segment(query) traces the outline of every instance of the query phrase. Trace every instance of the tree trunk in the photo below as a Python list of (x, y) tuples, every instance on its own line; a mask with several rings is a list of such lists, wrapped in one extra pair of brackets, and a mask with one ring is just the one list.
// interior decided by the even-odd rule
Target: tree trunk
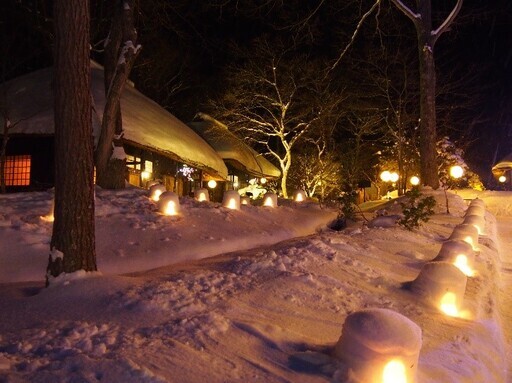
[(95, 154), (97, 184), (103, 188), (114, 189), (125, 188), (125, 171), (124, 160), (117, 158), (112, 158), (112, 147), (115, 137), (122, 137), (122, 115), (120, 102), (123, 90), (132, 68), (134, 62), (140, 50), (140, 46), (136, 46), (137, 34), (134, 27), (133, 12), (133, 0), (127, 0), (121, 1), (117, 0), (115, 8), (111, 27), (105, 50), (105, 64), (104, 68), (106, 104), (104, 108), (101, 132)]
[(439, 188), (438, 166), (436, 144), (437, 139), (436, 134), (436, 106), (435, 101), (436, 83), (436, 79), (433, 49), (434, 48), (425, 43), (420, 50), (420, 133), (420, 158), (421, 176), (424, 185), (430, 186), (435, 189)]
[(50, 246), (51, 250), (47, 271), (47, 285), (50, 278), (63, 273), (69, 273), (79, 270), (96, 271), (94, 208), (92, 110), (90, 84), (89, 38), (89, 0), (55, 0), (54, 6), (55, 30), (55, 58), (54, 62), (55, 94), (54, 108), (55, 112), (55, 205), (53, 230)]

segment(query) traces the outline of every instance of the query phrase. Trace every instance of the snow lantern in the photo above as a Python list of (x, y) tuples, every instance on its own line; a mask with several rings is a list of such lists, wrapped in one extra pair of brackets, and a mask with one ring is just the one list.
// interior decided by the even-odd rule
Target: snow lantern
[(462, 271), (468, 277), (474, 276), (475, 272), (474, 273), (475, 253), (471, 245), (465, 241), (459, 240), (449, 240), (444, 242), (438, 254), (433, 261), (446, 262), (452, 263)]
[(422, 268), (418, 276), (411, 284), (411, 290), (421, 296), (427, 302), (449, 316), (460, 316), (460, 313), (466, 287), (467, 279), (466, 275), (457, 267), (451, 263), (442, 261), (444, 262), (430, 262), (425, 264)]
[(277, 202), (277, 194), (269, 192), (268, 192), (264, 194), (263, 199), (263, 206), (273, 207), (277, 207), (278, 203)]
[(306, 195), (305, 191), (301, 189), (298, 189), (294, 191), (293, 196), (293, 200), (296, 202), (302, 202), (306, 200)]
[(480, 206), (485, 208), (485, 204), (483, 200), (478, 198), (475, 198), (477, 199), (473, 199), (470, 203), (470, 206)]
[(209, 193), (207, 189), (205, 188), (199, 188), (201, 189), (196, 189), (194, 192), (194, 199), (200, 202), (207, 201), (208, 203), (209, 199)]
[(246, 196), (242, 196), (244, 197), (240, 197), (240, 201), (241, 205), (249, 205), (251, 204), (250, 200), (251, 201), (250, 197)]
[(472, 225), (468, 224), (460, 224), (455, 227), (452, 233), (449, 238), (451, 240), (462, 240), (470, 244), (475, 250), (478, 243), (478, 231), (476, 227)]
[(222, 206), (231, 209), (235, 210), (239, 210), (240, 208), (240, 196), (237, 191), (233, 190), (229, 190), (229, 191), (224, 192), (222, 203)]
[(54, 221), (54, 214), (55, 202), (55, 198), (53, 198), (52, 201), (50, 209), (47, 215), (41, 216), (40, 217), (43, 221), (52, 222)]
[(335, 356), (342, 360), (351, 371), (352, 375), (357, 382), (374, 383), (416, 383), (416, 374), (422, 341), (422, 332), (420, 327), (406, 317), (394, 311), (387, 309), (375, 308), (354, 312), (347, 316), (342, 329), (342, 333), (335, 347)]
[(476, 205), (470, 205), (466, 211), (465, 214), (465, 216), (472, 215), (478, 215), (484, 217), (485, 215), (485, 207)]
[(152, 185), (149, 189), (149, 194), (151, 199), (156, 202), (159, 201), (160, 197), (160, 195), (166, 191), (165, 185), (157, 184), (156, 185)]
[(160, 212), (165, 215), (178, 215), (180, 208), (179, 197), (175, 192), (166, 191), (159, 195), (158, 207)]
[(485, 220), (483, 216), (477, 215), (466, 215), (464, 219), (463, 224), (473, 225), (477, 230), (479, 235), (483, 234), (485, 229)]
[(149, 180), (151, 181), (147, 181), (146, 186), (147, 189), (150, 189), (152, 186), (157, 185), (160, 183), (159, 181), (155, 180)]

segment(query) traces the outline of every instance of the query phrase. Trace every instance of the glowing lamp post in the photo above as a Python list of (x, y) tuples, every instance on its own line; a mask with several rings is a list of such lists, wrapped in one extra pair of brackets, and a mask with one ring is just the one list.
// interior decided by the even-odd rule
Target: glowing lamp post
[(240, 196), (237, 191), (231, 190), (230, 191), (226, 191), (223, 196), (222, 206), (229, 209), (235, 210), (239, 210), (240, 208)]
[(503, 175), (499, 177), (498, 180), (499, 182), (503, 184), (504, 183), (507, 181), (507, 177)]
[(217, 185), (217, 182), (214, 180), (209, 180), (207, 184), (210, 189), (214, 189)]
[[(394, 172), (387, 171), (384, 171), (380, 174), (380, 178), (383, 182), (388, 183), (394, 184), (398, 181), (399, 177), (398, 173)], [(389, 191), (388, 189), (386, 196), (389, 200), (391, 198), (389, 195)]]
[(201, 189), (196, 189), (194, 192), (194, 199), (200, 202), (208, 202), (209, 200), (209, 194), (208, 190), (204, 188), (199, 188)]
[(158, 202), (160, 198), (160, 195), (166, 191), (165, 185), (157, 184), (156, 185), (152, 185), (149, 189), (149, 195), (152, 200), (156, 202)]
[(159, 210), (162, 214), (171, 216), (178, 215), (180, 210), (179, 196), (173, 192), (167, 191), (161, 194), (158, 202), (158, 206)]
[(420, 184), (420, 180), (419, 177), (415, 176), (412, 176), (410, 179), (410, 181), (411, 185), (416, 186), (418, 186)]
[(422, 268), (418, 276), (411, 284), (411, 290), (423, 298), (429, 304), (437, 308), (448, 316), (461, 316), (461, 310), (467, 282), (467, 277), (458, 267), (451, 263), (442, 261), (443, 262), (430, 262), (425, 264)]
[(277, 195), (274, 193), (267, 192), (263, 197), (263, 206), (272, 207), (277, 207), (278, 204)]
[(406, 317), (394, 311), (386, 309), (367, 309), (349, 314), (344, 322), (341, 335), (335, 347), (335, 356), (344, 362), (357, 382), (374, 383), (415, 383), (419, 355), (422, 343), (421, 337), (422, 333), (420, 327)]

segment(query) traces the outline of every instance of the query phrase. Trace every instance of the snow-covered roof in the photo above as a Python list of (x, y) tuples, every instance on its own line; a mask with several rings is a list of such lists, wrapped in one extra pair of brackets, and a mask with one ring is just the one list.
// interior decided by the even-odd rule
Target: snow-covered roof
[[(123, 139), (127, 142), (144, 147), (187, 164), (204, 170), (211, 174), (227, 179), (227, 169), (222, 159), (212, 147), (189, 127), (159, 105), (142, 94), (132, 86), (127, 84), (123, 93), (121, 101), (124, 133)], [(52, 79), (52, 68), (47, 68), (20, 77), (3, 84), (0, 88), (0, 93), (8, 102), (7, 108), (12, 123), (18, 122), (11, 130), (9, 134), (54, 135), (54, 127)], [(94, 62), (91, 64), (92, 78), (92, 90), (96, 112), (101, 119), (105, 102), (103, 83), (103, 68)], [(95, 135), (99, 132), (99, 119), (93, 119)]]
[(494, 173), (498, 173), (507, 171), (512, 169), (512, 153), (510, 153), (498, 162), (492, 167), (492, 172)]
[(278, 178), (281, 174), (280, 170), (276, 167), (263, 156), (246, 144), (234, 134), (228, 130), (227, 126), (204, 113), (197, 114), (203, 120), (187, 123), (209, 143), (226, 162), (231, 163), (234, 167), (244, 171), (250, 175), (257, 177)]

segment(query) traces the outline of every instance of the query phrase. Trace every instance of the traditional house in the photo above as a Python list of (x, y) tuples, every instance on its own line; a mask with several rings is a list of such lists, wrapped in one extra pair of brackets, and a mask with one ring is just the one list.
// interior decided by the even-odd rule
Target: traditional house
[(495, 178), (501, 182), (506, 184), (510, 187), (512, 180), (512, 152), (498, 162), (492, 167), (492, 172)]
[(276, 167), (263, 156), (250, 147), (234, 134), (228, 130), (227, 126), (208, 115), (203, 113), (198, 113), (196, 118), (201, 120), (188, 123), (188, 125), (212, 146), (224, 161), (228, 170), (228, 180), (220, 189), (231, 189), (235, 190), (244, 188), (257, 180), (271, 180), (279, 178), (281, 174), (280, 170)]
[[(145, 180), (160, 179), (165, 184), (168, 190), (172, 190), (181, 195), (186, 195), (210, 179), (222, 181), (227, 179), (227, 169), (223, 161), (212, 147), (189, 127), (157, 104), (136, 90), (132, 83), (125, 87), (121, 101), (124, 134), (122, 138), (123, 146), (127, 156), (127, 180), (130, 184), (141, 186)], [(15, 191), (41, 189), (51, 187), (54, 181), (53, 162), (53, 147), (54, 125), (52, 79), (52, 68), (46, 68), (9, 81), (0, 86), (0, 95), (4, 99), (3, 108), (11, 121), (11, 127), (8, 132), (7, 157), (5, 169), (5, 177), (8, 190)], [(101, 118), (105, 102), (102, 67), (93, 62), (91, 66), (92, 90), (94, 104), (93, 117), (93, 126), (95, 140), (99, 135)], [(0, 117), (0, 122), (4, 127), (4, 119)]]

